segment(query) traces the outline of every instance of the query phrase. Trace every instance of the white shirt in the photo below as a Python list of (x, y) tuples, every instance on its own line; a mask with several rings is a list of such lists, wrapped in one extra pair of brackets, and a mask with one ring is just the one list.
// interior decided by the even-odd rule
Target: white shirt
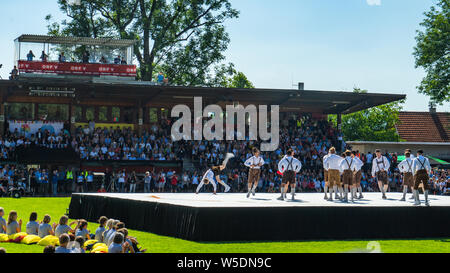
[[(414, 173), (425, 168), (429, 174), (430, 172), (431, 174), (431, 167), (428, 158), (425, 157), (421, 155), (420, 156), (414, 159), (413, 162), (413, 167)], [(423, 163), (423, 167), (422, 165)]]
[[(376, 157), (373, 159), (372, 164), (372, 176), (375, 177), (376, 172), (381, 171), (388, 171), (390, 166), (389, 162), (385, 156), (381, 156), (380, 158)], [(378, 163), (380, 164), (377, 164)]]
[(326, 159), (331, 155), (329, 154), (328, 154), (324, 156), (323, 159), (323, 166), (326, 171), (328, 171), (328, 169), (325, 163)]
[(404, 160), (398, 164), (398, 167), (401, 173), (413, 173), (413, 159), (409, 158), (405, 158), (405, 160)]
[(350, 156), (346, 156), (341, 162), (339, 167), (340, 167), (341, 172), (345, 171), (346, 170), (350, 170), (350, 171), (354, 168), (355, 160)]
[[(244, 165), (247, 167), (250, 167), (252, 169), (259, 169), (262, 167), (258, 165), (260, 164), (264, 165), (265, 164), (264, 160), (261, 156), (255, 157), (257, 156), (253, 156), (251, 157), (245, 161)], [(255, 165), (255, 167), (251, 167), (251, 165)]]
[(362, 166), (364, 166), (364, 164), (356, 155), (354, 158), (353, 156), (354, 163), (352, 167), (352, 170), (357, 172), (361, 170)]
[(343, 158), (335, 154), (331, 154), (326, 158), (324, 162), (324, 166), (326, 169), (327, 170), (338, 170), (341, 172), (342, 172), (340, 168), (341, 160), (342, 162)]
[[(289, 170), (293, 171), (297, 173), (301, 170), (302, 166), (301, 162), (297, 159), (291, 156), (290, 157), (286, 156), (279, 162), (278, 167), (279, 172), (284, 173), (284, 172)], [(293, 163), (291, 164), (288, 163)]]

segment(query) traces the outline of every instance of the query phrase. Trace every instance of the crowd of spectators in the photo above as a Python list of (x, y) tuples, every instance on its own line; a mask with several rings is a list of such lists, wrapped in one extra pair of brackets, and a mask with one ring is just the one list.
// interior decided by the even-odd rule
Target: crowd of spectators
[[(108, 63), (116, 64), (125, 65), (128, 63), (127, 62), (123, 56), (118, 55), (111, 60), (110, 60), (106, 57), (103, 55), (97, 60), (93, 60), (89, 51), (85, 50), (82, 54), (81, 59), (80, 58), (81, 63), (96, 63), (96, 62), (104, 64), (110, 64)], [(67, 60), (64, 52), (60, 52), (58, 56), (58, 62), (63, 63), (65, 63)], [(38, 58), (43, 62), (47, 62), (49, 57), (47, 53), (43, 50), (40, 57)], [(32, 50), (31, 49), (27, 55), (26, 54), (27, 60), (28, 61), (33, 61), (36, 56), (34, 54)], [(72, 60), (73, 63), (76, 60)]]
[[(95, 123), (91, 122), (84, 127), (77, 127), (73, 136), (66, 130), (58, 134), (52, 134), (47, 131), (39, 131), (35, 134), (24, 135), (17, 131), (5, 135), (0, 141), (1, 159), (9, 159), (16, 147), (37, 145), (49, 148), (62, 149), (73, 148), (83, 161), (125, 160), (188, 161), (192, 162), (192, 167), (185, 171), (177, 173), (173, 170), (148, 170), (148, 174), (128, 172), (124, 170), (107, 171), (104, 176), (97, 178), (90, 172), (60, 168), (58, 170), (34, 169), (27, 170), (16, 166), (3, 166), (0, 170), (0, 180), (3, 186), (0, 193), (6, 194), (13, 183), (20, 183), (31, 195), (66, 195), (72, 192), (103, 191), (136, 192), (150, 191), (193, 192), (199, 183), (204, 172), (212, 165), (219, 165), (223, 160), (224, 154), (230, 152), (236, 155), (222, 176), (223, 181), (231, 186), (231, 192), (246, 192), (248, 170), (242, 163), (251, 156), (251, 148), (260, 146), (261, 142), (248, 140), (240, 141), (185, 141), (173, 142), (171, 138), (171, 121), (162, 119), (159, 124), (154, 124), (140, 135), (130, 128), (96, 128)], [(276, 151), (262, 154), (266, 163), (263, 167), (258, 187), (260, 192), (276, 192), (281, 182), (281, 176), (277, 174), (277, 165), (287, 149), (292, 148), (302, 164), (302, 169), (297, 175), (297, 189), (302, 192), (322, 192), (324, 187), (323, 168), (323, 157), (331, 146), (346, 148), (345, 142), (341, 141), (341, 137), (331, 124), (325, 120), (313, 119), (309, 114), (296, 119), (283, 120), (280, 125), (280, 145)], [(374, 153), (363, 154), (357, 151), (357, 155), (363, 162), (361, 186), (365, 192), (378, 191), (377, 183), (370, 173)], [(397, 167), (397, 155), (386, 151), (384, 155), (390, 162), (391, 169), (389, 174), (390, 191), (401, 191), (402, 179)], [(430, 177), (433, 182), (430, 189), (438, 195), (447, 191), (448, 175), (447, 171), (437, 171)], [(72, 179), (68, 181), (67, 172), (71, 173)]]

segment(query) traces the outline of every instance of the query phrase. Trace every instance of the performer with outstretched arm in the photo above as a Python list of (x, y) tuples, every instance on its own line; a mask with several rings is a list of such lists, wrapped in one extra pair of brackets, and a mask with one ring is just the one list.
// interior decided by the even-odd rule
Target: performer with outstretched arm
[(204, 175), (201, 181), (196, 190), (196, 194), (198, 194), (203, 185), (211, 183), (213, 186), (214, 190), (214, 194), (216, 195), (217, 187), (216, 182), (223, 185), (225, 188), (225, 193), (229, 191), (230, 187), (220, 179), (220, 172), (224, 170), (226, 166), (225, 165), (222, 165), (218, 166), (214, 166), (207, 170)]
[(248, 189), (247, 198), (249, 198), (251, 193), (255, 196), (256, 187), (259, 185), (258, 184), (260, 177), (261, 171), (261, 167), (265, 164), (264, 159), (260, 156), (260, 152), (257, 148), (253, 148), (252, 152), (253, 156), (246, 160), (244, 164), (245, 166), (251, 168), (249, 169), (248, 180)]
[(280, 189), (282, 195), (277, 200), (284, 200), (286, 197), (286, 193), (288, 189), (290, 183), (291, 187), (292, 200), (295, 200), (296, 175), (300, 171), (302, 166), (301, 162), (297, 159), (293, 157), (295, 152), (291, 149), (289, 149), (285, 157), (279, 162), (278, 167), (280, 173), (283, 173), (282, 182)]

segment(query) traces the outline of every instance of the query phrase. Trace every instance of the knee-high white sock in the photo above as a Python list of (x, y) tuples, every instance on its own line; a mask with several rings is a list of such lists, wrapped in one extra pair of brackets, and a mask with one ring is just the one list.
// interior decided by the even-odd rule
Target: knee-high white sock
[(425, 202), (428, 203), (428, 197), (429, 191), (427, 190), (424, 191)]
[(361, 196), (362, 194), (362, 187), (360, 186), (359, 185), (358, 189), (360, 193)]
[(403, 187), (403, 198), (406, 198), (407, 191), (407, 187), (405, 187), (407, 186)]
[(337, 186), (333, 186), (333, 190), (335, 195), (335, 198), (338, 198), (338, 187)]
[(291, 187), (291, 194), (294, 195), (295, 195), (295, 187)]
[(204, 184), (203, 181), (198, 185), (198, 186), (196, 190), (197, 194), (198, 193), (200, 189), (201, 189)]
[(327, 196), (328, 187), (326, 186), (325, 185), (324, 190), (325, 196)]
[(340, 186), (339, 189), (340, 194), (341, 198), (345, 197), (342, 195), (344, 195), (344, 191), (342, 186)]
[(248, 186), (248, 192), (251, 192), (252, 188), (251, 186)]
[(252, 189), (253, 190), (255, 190), (256, 189), (258, 185), (255, 183), (254, 182)]

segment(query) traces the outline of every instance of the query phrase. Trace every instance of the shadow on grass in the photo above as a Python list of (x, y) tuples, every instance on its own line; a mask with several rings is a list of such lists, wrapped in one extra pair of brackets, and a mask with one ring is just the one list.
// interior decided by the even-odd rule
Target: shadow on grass
[(450, 242), (450, 238), (412, 238), (392, 239), (388, 239), (384, 238), (382, 239), (360, 239), (338, 240), (331, 240), (333, 239), (325, 240), (307, 240), (287, 241), (289, 240), (283, 241), (242, 241), (220, 242), (195, 242), (198, 243), (207, 245), (212, 244), (242, 244), (253, 243), (257, 244), (264, 243), (315, 243), (338, 242), (343, 242), (341, 241), (350, 242), (359, 242), (382, 241), (428, 241), (432, 240), (436, 242), (443, 242), (448, 243)]

